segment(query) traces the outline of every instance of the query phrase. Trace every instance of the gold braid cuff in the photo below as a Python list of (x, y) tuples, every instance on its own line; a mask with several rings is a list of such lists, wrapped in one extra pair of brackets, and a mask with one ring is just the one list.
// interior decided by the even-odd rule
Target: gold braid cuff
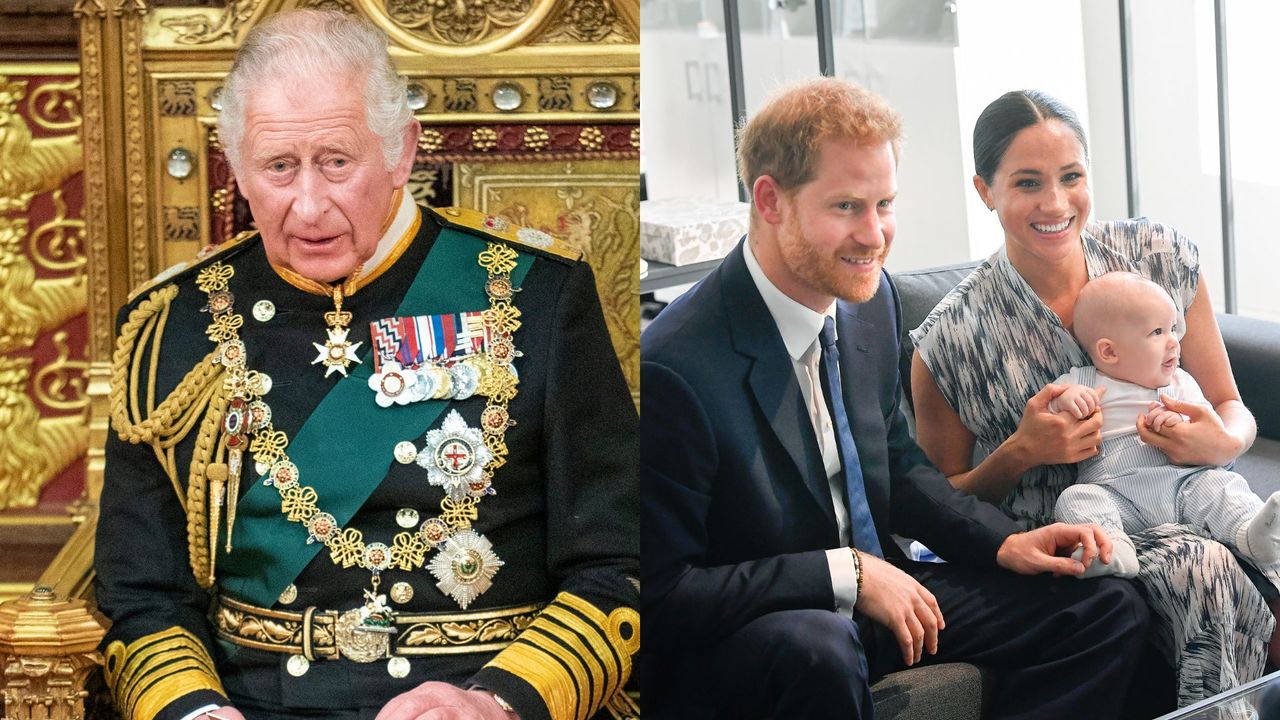
[(546, 705), (552, 720), (585, 720), (607, 705), (611, 705), (630, 675), (633, 656), (640, 648), (640, 614), (632, 608), (619, 607), (607, 615), (584, 599), (563, 591), (518, 638), (512, 645), (493, 658), (487, 665), (516, 675), (534, 687)]
[(136, 639), (126, 647), (122, 641), (111, 642), (106, 651), (105, 676), (116, 706), (125, 720), (154, 718), (165, 706), (184, 695), (199, 690), (210, 690), (226, 696), (210, 655), (202, 643), (191, 633), (177, 626)]

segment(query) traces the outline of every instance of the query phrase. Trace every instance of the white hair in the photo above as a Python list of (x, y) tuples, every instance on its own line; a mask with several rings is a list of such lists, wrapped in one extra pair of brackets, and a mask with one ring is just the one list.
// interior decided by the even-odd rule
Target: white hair
[(221, 109), (218, 120), (219, 138), (233, 172), (239, 167), (241, 146), (244, 134), (245, 104), (249, 92), (269, 79), (338, 78), (354, 73), (365, 78), (365, 114), (369, 130), (381, 139), (385, 167), (389, 170), (400, 162), (404, 149), (404, 128), (412, 119), (412, 112), (408, 106), (405, 80), (396, 73), (388, 54), (386, 36), (365, 19), (336, 11), (304, 9), (274, 14), (249, 32), (224, 83)]

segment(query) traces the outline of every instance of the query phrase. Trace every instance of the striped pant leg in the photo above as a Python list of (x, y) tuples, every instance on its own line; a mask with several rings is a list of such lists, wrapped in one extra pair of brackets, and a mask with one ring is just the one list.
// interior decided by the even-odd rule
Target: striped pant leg
[(1178, 494), (1179, 514), (1182, 522), (1229, 546), (1238, 547), (1239, 532), (1261, 509), (1263, 502), (1249, 487), (1243, 477), (1236, 473), (1219, 468), (1206, 468), (1184, 477)]
[(1123, 498), (1106, 486), (1086, 482), (1073, 485), (1065, 489), (1059, 496), (1054, 509), (1055, 518), (1061, 522), (1074, 523), (1097, 523), (1110, 533), (1123, 534), (1129, 526), (1133, 526), (1134, 514), (1131, 505)]

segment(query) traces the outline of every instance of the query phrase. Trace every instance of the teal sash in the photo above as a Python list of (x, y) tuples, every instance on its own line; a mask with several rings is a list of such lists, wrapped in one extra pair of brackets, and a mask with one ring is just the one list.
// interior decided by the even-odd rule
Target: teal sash
[[(316, 491), (318, 508), (334, 516), (343, 529), (385, 477), (393, 458), (393, 448), (399, 441), (419, 439), (451, 402), (445, 399), (380, 408), (367, 384), (372, 374), (371, 348), (365, 348), (365, 361), (334, 386), (289, 443), (286, 453), (299, 469), (300, 482)], [(295, 579), (319, 551), (328, 549), (321, 543), (305, 544), (307, 532), (303, 524), (290, 521), (281, 513), (281, 499), (276, 488), (262, 485), (261, 478), (239, 499), (232, 553), (226, 554), (220, 542), (217, 570), (223, 590), (246, 602), (270, 608), (284, 588)], [(486, 289), (487, 272), (478, 264), (477, 257), (487, 246), (487, 241), (447, 227), (441, 231), (397, 311), (397, 316), (430, 315), (489, 307)], [(522, 253), (511, 275), (513, 286), (519, 286), (535, 258)], [(392, 543), (389, 537), (365, 536), (364, 541)]]

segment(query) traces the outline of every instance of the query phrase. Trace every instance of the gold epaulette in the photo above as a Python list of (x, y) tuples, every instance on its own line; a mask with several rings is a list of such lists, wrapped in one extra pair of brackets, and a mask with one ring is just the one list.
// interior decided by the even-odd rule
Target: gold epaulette
[(226, 696), (208, 649), (192, 634), (179, 626), (136, 639), (126, 647), (122, 641), (114, 641), (106, 648), (105, 677), (114, 699), (115, 707), (123, 718), (153, 718), (171, 702), (189, 693), (199, 690), (210, 690)]
[(487, 665), (510, 673), (530, 684), (545, 703), (550, 717), (584, 720), (602, 709), (623, 706), (630, 702), (622, 690), (631, 673), (633, 656), (640, 648), (640, 618), (637, 610), (622, 606), (607, 614), (583, 598), (568, 592), (561, 592), (519, 636), (514, 643), (494, 657)]
[(186, 270), (222, 254), (232, 248), (238, 246), (240, 242), (256, 234), (256, 230), (246, 230), (237, 234), (223, 243), (207, 245), (200, 249), (192, 260), (180, 262), (162, 271), (151, 279), (142, 283), (133, 289), (128, 295), (127, 302), (132, 302), (135, 298), (181, 273)]
[(548, 254), (574, 262), (582, 260), (583, 252), (563, 239), (537, 229), (517, 225), (499, 216), (488, 215), (473, 209), (461, 207), (447, 207), (445, 208), (430, 208), (445, 224), (500, 239), (519, 248)]

